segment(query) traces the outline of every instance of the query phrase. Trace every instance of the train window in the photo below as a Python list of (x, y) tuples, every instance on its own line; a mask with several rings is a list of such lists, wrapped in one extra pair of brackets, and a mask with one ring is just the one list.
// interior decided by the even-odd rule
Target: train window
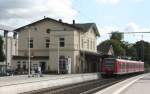
[(126, 68), (125, 67), (125, 63), (122, 63), (122, 69)]
[(113, 67), (114, 65), (114, 59), (105, 59), (105, 67)]

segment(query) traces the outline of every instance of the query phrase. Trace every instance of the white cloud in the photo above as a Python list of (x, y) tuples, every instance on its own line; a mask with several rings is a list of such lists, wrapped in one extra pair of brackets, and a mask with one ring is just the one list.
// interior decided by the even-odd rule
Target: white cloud
[(105, 4), (118, 5), (120, 1), (120, 0), (95, 0), (99, 3), (101, 4)]
[(131, 32), (138, 32), (139, 30), (139, 26), (133, 22), (131, 22), (127, 24), (124, 30), (124, 31)]
[[(133, 43), (142, 39), (146, 40), (144, 41), (149, 41), (150, 40), (149, 35), (150, 37), (150, 33), (131, 33), (129, 34), (125, 34), (125, 40), (126, 40)], [(141, 27), (137, 24), (133, 22), (129, 22), (125, 27), (123, 31), (124, 32), (150, 32), (150, 28), (142, 27)]]
[(31, 22), (31, 21), (40, 19), (45, 16), (55, 18), (61, 18), (65, 21), (69, 21), (73, 19), (74, 19), (77, 14), (77, 12), (76, 10), (72, 8), (72, 4), (71, 0), (35, 0), (37, 1), (33, 0), (1, 0), (0, 3), (0, 11), (1, 9), (0, 22), (1, 24), (12, 25), (16, 26), (25, 24), (26, 23)]
[(137, 24), (133, 22), (129, 22), (126, 26), (124, 30), (124, 32), (149, 32), (150, 30), (149, 28), (142, 28)]

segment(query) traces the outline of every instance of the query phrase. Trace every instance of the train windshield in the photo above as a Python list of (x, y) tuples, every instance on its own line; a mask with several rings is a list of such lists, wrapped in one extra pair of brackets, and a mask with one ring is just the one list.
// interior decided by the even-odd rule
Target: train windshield
[(105, 64), (104, 62), (105, 67), (108, 67), (111, 68), (109, 67), (113, 68), (114, 64), (114, 59), (105, 59)]

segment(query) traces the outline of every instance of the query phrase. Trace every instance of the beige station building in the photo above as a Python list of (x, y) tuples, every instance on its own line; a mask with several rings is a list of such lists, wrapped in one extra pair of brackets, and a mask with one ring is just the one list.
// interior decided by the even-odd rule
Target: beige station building
[[(41, 66), (42, 71), (46, 73), (77, 73), (94, 72), (99, 71), (99, 53), (97, 53), (97, 48), (96, 44), (97, 38), (98, 37), (100, 36), (99, 32), (95, 23), (75, 23), (74, 19), (72, 24), (66, 23), (64, 23), (61, 19), (57, 20), (49, 18), (45, 18), (35, 22), (19, 28), (15, 30), (17, 32), (18, 36), (18, 55), (13, 56), (12, 65), (13, 69), (20, 71), (28, 71), (29, 61), (29, 55), (30, 57), (31, 63), (30, 61), (31, 67), (31, 71), (34, 67), (39, 66)], [(30, 45), (30, 50), (29, 48)]]

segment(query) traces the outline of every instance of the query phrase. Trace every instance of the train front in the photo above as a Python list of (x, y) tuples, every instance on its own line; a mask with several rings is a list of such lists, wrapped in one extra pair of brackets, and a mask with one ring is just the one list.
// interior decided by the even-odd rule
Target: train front
[(105, 58), (102, 63), (101, 68), (101, 75), (104, 77), (109, 76), (113, 76), (114, 70), (115, 64), (114, 66), (115, 62), (115, 59), (113, 58)]

